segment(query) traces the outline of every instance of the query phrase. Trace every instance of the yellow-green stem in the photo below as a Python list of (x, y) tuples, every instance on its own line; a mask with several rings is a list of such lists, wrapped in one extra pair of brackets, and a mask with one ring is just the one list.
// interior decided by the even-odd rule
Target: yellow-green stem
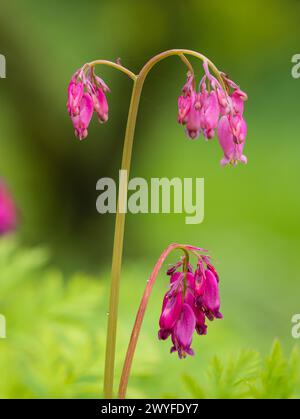
[[(125, 212), (119, 212), (120, 206), (124, 208), (124, 200), (126, 196), (127, 185), (123, 185), (123, 189), (120, 193), (118, 200), (118, 207), (116, 216), (115, 227), (113, 251), (111, 279), (111, 287), (109, 308), (108, 315), (107, 338), (106, 345), (106, 355), (104, 377), (104, 398), (113, 398), (113, 387), (114, 369), (117, 325), (118, 307), (119, 299), (120, 277), (122, 260), (125, 217)], [(130, 171), (132, 148), (138, 108), (142, 87), (143, 86), (137, 78), (134, 83), (129, 111), (125, 136), (121, 169), (127, 171), (128, 175)]]

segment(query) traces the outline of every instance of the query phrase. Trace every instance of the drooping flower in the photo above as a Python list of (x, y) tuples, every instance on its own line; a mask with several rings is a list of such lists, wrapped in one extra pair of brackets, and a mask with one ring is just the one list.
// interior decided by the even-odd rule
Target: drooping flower
[(180, 124), (185, 125), (188, 121), (188, 117), (194, 103), (196, 94), (194, 87), (194, 76), (192, 73), (188, 73), (186, 82), (182, 89), (182, 92), (178, 99), (178, 115), (177, 119)]
[(198, 93), (193, 92), (193, 98), (189, 112), (187, 117), (186, 128), (186, 132), (188, 137), (192, 139), (197, 139), (199, 136), (201, 132), (201, 95)]
[(196, 321), (194, 313), (190, 305), (185, 303), (182, 308), (180, 315), (176, 323), (172, 333), (172, 341), (174, 346), (171, 349), (171, 353), (177, 351), (180, 358), (185, 358), (187, 354), (190, 355), (194, 355), (194, 352), (191, 347), (192, 339), (196, 324)]
[(188, 137), (192, 139), (198, 138), (202, 132), (205, 139), (211, 139), (215, 136), (216, 128), (218, 135), (220, 144), (224, 153), (224, 157), (221, 161), (222, 166), (228, 163), (235, 165), (238, 160), (245, 164), (247, 160), (243, 154), (243, 150), (247, 129), (246, 123), (243, 117), (244, 107), (244, 103), (247, 99), (247, 94), (240, 89), (238, 85), (231, 80), (224, 73), (220, 73), (222, 83), (213, 76), (209, 70), (208, 62), (204, 61), (203, 65), (205, 74), (200, 83), (198, 91), (195, 88), (195, 83), (194, 74), (189, 72), (186, 82), (178, 99), (178, 122), (186, 127), (185, 131)]
[(79, 108), (82, 98), (84, 91), (84, 86), (82, 81), (80, 80), (76, 80), (76, 76), (74, 75), (71, 80), (68, 87), (68, 99), (67, 106), (70, 116), (75, 116), (79, 114)]
[(212, 139), (215, 134), (215, 130), (218, 124), (220, 109), (216, 92), (212, 90), (208, 95), (202, 107), (201, 124), (205, 138), (208, 139)]
[(220, 299), (219, 294), (218, 283), (217, 279), (211, 270), (206, 269), (201, 277), (200, 285), (197, 291), (196, 304), (202, 308), (205, 314), (209, 320), (213, 320), (215, 318), (222, 318), (222, 315), (219, 310), (220, 308)]
[(105, 93), (109, 92), (109, 88), (101, 78), (95, 75), (92, 69), (86, 66), (84, 66), (74, 74), (69, 84), (68, 91), (68, 95), (67, 108), (71, 118), (75, 131), (75, 135), (81, 140), (87, 137), (88, 133), (88, 128), (94, 111), (96, 112), (99, 122), (104, 124), (108, 119), (108, 104)]
[(182, 290), (179, 283), (177, 287), (176, 285), (182, 274), (178, 272), (172, 275), (170, 280), (173, 285), (170, 290), (165, 296), (163, 302), (162, 311), (159, 322), (160, 327), (159, 334), (159, 338), (164, 340), (171, 334), (174, 327), (178, 319), (181, 312), (183, 303), (182, 294)]
[(107, 122), (108, 118), (108, 113), (109, 107), (108, 109), (108, 104), (105, 93), (104, 92), (101, 88), (98, 88), (96, 92), (96, 100), (94, 103), (94, 107), (98, 117), (100, 123), (104, 123)]
[[(207, 331), (206, 319), (222, 318), (220, 311), (220, 302), (218, 286), (219, 279), (215, 269), (211, 263), (209, 257), (205, 255), (199, 255), (197, 268), (194, 272), (190, 263), (185, 264), (185, 258), (183, 258), (168, 269), (167, 273), (170, 277), (170, 287), (164, 298), (159, 323), (160, 328), (158, 334), (159, 339), (166, 340), (170, 335), (173, 344), (170, 352), (178, 352), (179, 359), (195, 353), (191, 347), (194, 330), (199, 335), (205, 335)], [(193, 250), (195, 254), (195, 248)]]
[(244, 109), (244, 103), (247, 99), (247, 95), (238, 88), (230, 95), (231, 98), (233, 110), (233, 114), (236, 115), (236, 114), (243, 115)]
[(7, 187), (3, 180), (0, 180), (0, 235), (3, 235), (12, 232), (16, 229), (17, 221), (17, 212), (15, 204), (10, 192)]
[(82, 97), (81, 101), (79, 105), (79, 113), (76, 115), (71, 117), (72, 122), (75, 129), (75, 135), (81, 140), (87, 137), (88, 133), (88, 127), (92, 117), (93, 113), (93, 101), (90, 95), (86, 93), (84, 93)]
[(221, 165), (231, 164), (235, 165), (238, 160), (243, 163), (247, 163), (247, 159), (243, 152), (244, 145), (247, 131), (247, 127), (246, 123), (241, 115), (237, 115), (233, 116), (229, 115), (230, 116), (224, 116), (220, 119), (218, 127), (218, 134), (219, 142), (223, 150), (224, 157), (221, 161)]

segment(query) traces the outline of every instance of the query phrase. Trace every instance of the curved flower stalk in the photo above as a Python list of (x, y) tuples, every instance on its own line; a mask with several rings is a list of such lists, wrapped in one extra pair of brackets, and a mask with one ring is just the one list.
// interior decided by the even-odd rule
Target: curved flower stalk
[[(67, 107), (75, 130), (75, 134), (81, 141), (88, 136), (88, 127), (95, 111), (101, 123), (106, 122), (108, 118), (108, 105), (106, 97), (109, 89), (102, 79), (95, 75), (94, 69), (96, 65), (106, 65), (121, 71), (132, 79), (133, 87), (126, 128), (123, 151), (121, 170), (127, 171), (129, 177), (135, 128), (140, 98), (145, 80), (150, 70), (160, 61), (171, 56), (178, 56), (186, 66), (188, 70), (188, 77), (178, 101), (178, 122), (186, 126), (186, 132), (190, 138), (197, 138), (202, 131), (205, 139), (212, 139), (216, 130), (224, 156), (221, 162), (223, 165), (229, 163), (235, 165), (237, 161), (246, 162), (246, 157), (242, 154), (246, 135), (246, 124), (243, 118), (244, 101), (248, 98), (240, 89), (205, 56), (195, 51), (184, 49), (173, 49), (161, 53), (151, 58), (137, 74), (118, 63), (105, 60), (96, 60), (83, 65), (72, 77), (69, 85)], [(126, 198), (127, 184), (121, 186), (118, 201), (118, 207), (116, 217), (112, 263), (111, 288), (108, 321), (104, 384), (104, 397), (111, 398), (113, 394), (113, 383), (119, 294), (125, 220), (125, 212), (119, 210), (124, 207)], [(205, 73), (196, 91), (195, 73), (187, 55), (200, 59), (203, 63)], [(185, 308), (182, 322), (191, 317), (189, 308)], [(179, 345), (175, 341), (174, 348)]]
[[(194, 246), (175, 244), (171, 244), (163, 251), (154, 268), (147, 283), (137, 314), (129, 344), (120, 381), (119, 394), (120, 399), (125, 397), (130, 371), (137, 342), (143, 319), (150, 295), (160, 270), (169, 253), (176, 249), (182, 250), (184, 254), (179, 261), (168, 269), (167, 274), (170, 278), (170, 286), (163, 299), (162, 310), (159, 322), (158, 339), (165, 340), (171, 336), (172, 343), (171, 352), (177, 352), (180, 359), (195, 354), (191, 347), (194, 330), (199, 335), (206, 335), (207, 331), (206, 319), (211, 321), (215, 318), (221, 319), (219, 289), (219, 276), (211, 263), (210, 258), (205, 250)], [(196, 269), (194, 270), (190, 262), (191, 253), (196, 259)]]

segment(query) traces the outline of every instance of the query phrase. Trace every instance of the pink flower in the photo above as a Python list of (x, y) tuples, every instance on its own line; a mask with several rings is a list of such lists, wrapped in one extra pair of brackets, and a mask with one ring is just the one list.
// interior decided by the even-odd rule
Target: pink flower
[(217, 279), (211, 270), (207, 269), (202, 276), (200, 286), (197, 292), (196, 304), (203, 308), (204, 312), (210, 321), (216, 318), (222, 318), (222, 315), (219, 310), (220, 308), (220, 299), (219, 294), (218, 283)]
[(196, 320), (192, 309), (189, 304), (184, 304), (179, 318), (174, 328), (172, 335), (172, 341), (174, 346), (171, 349), (171, 353), (177, 351), (179, 358), (185, 358), (187, 354), (190, 355), (194, 355), (194, 351), (192, 350), (190, 346), (192, 342), (192, 338), (195, 328), (196, 324)]
[(231, 97), (232, 105), (234, 114), (236, 114), (243, 115), (244, 109), (244, 103), (247, 99), (247, 95), (238, 88), (239, 89), (234, 90), (230, 97)]
[(92, 117), (93, 113), (93, 101), (90, 95), (86, 93), (85, 92), (82, 97), (81, 101), (79, 105), (79, 113), (75, 116), (71, 116), (72, 122), (75, 129), (75, 135), (81, 140), (87, 137), (88, 133), (88, 127)]
[(102, 89), (98, 88), (96, 92), (96, 97), (95, 95), (96, 100), (94, 100), (94, 108), (98, 116), (100, 123), (104, 123), (107, 122), (108, 118), (108, 112), (109, 108), (108, 107), (108, 103), (104, 92)]
[(185, 125), (187, 121), (187, 117), (190, 111), (192, 103), (192, 99), (191, 96), (185, 96), (181, 95), (178, 99), (178, 122), (183, 125)]
[(194, 139), (198, 138), (201, 132), (201, 94), (193, 93), (191, 107), (187, 116), (186, 129), (187, 136), (192, 139)]
[(178, 115), (177, 119), (180, 124), (185, 125), (187, 122), (189, 113), (194, 102), (195, 95), (194, 84), (194, 78), (193, 74), (189, 73), (188, 72), (187, 81), (185, 84), (182, 89), (182, 94), (179, 96), (178, 101)]
[(183, 303), (182, 296), (182, 292), (180, 288), (176, 289), (176, 290), (168, 292), (165, 296), (163, 302), (162, 311), (159, 322), (160, 329), (158, 334), (159, 338), (164, 340), (171, 334), (174, 327), (178, 319), (181, 312)]
[(17, 211), (12, 197), (7, 187), (4, 182), (0, 180), (0, 235), (4, 235), (13, 231), (16, 229), (17, 219)]
[(95, 111), (101, 124), (108, 120), (108, 104), (105, 93), (110, 91), (108, 87), (103, 80), (94, 74), (93, 69), (84, 66), (77, 71), (70, 81), (68, 89), (68, 95), (67, 108), (75, 129), (75, 135), (81, 140), (85, 138), (88, 134), (88, 127), (94, 111)]
[(108, 119), (108, 104), (105, 93), (110, 91), (108, 87), (100, 77), (92, 75), (90, 79), (94, 82), (89, 81), (86, 83), (87, 89), (92, 98), (95, 112), (97, 113), (98, 119), (100, 123), (105, 123)]
[(230, 96), (227, 95), (221, 87), (217, 87), (216, 90), (217, 95), (220, 108), (220, 111), (221, 115), (228, 115), (230, 112), (232, 108), (232, 104)]
[(230, 163), (235, 166), (238, 160), (243, 163), (247, 163), (247, 158), (243, 155), (243, 151), (247, 130), (247, 126), (245, 120), (243, 119), (244, 103), (247, 99), (247, 94), (240, 89), (238, 85), (228, 78), (224, 73), (220, 73), (222, 80), (218, 80), (210, 74), (208, 62), (204, 60), (203, 67), (205, 73), (200, 83), (198, 93), (195, 89), (194, 84), (194, 75), (189, 73), (187, 81), (182, 90), (182, 94), (178, 100), (178, 122), (186, 126), (186, 133), (189, 138), (194, 139), (198, 138), (202, 130), (205, 138), (210, 140), (214, 137), (216, 128), (218, 133), (219, 141), (224, 153), (224, 157), (221, 161), (222, 166)]
[(215, 129), (217, 128), (219, 117), (220, 109), (216, 92), (212, 91), (213, 92), (209, 93), (203, 104), (201, 118), (201, 126), (203, 130), (204, 135), (206, 139), (210, 139), (214, 137), (215, 133)]
[(241, 115), (237, 115), (233, 116), (224, 116), (220, 119), (218, 127), (218, 134), (219, 142), (222, 148), (224, 153), (224, 157), (221, 161), (221, 165), (225, 165), (229, 163), (235, 165), (237, 161), (241, 161), (243, 163), (247, 163), (247, 159), (245, 155), (243, 155), (243, 150), (247, 131), (247, 127), (245, 121)]
[(68, 88), (68, 100), (67, 105), (68, 111), (71, 116), (75, 116), (79, 114), (79, 108), (82, 98), (84, 91), (84, 86), (82, 82), (80, 81), (76, 82), (76, 81), (75, 77), (73, 77), (70, 82)]
[[(218, 276), (215, 269), (211, 263), (209, 256), (199, 256), (198, 266), (194, 274), (191, 264), (185, 265), (184, 258), (172, 266), (167, 272), (170, 277), (170, 288), (164, 297), (161, 315), (159, 321), (160, 328), (158, 334), (159, 339), (165, 340), (171, 335), (173, 345), (170, 352), (177, 351), (180, 358), (195, 354), (191, 347), (194, 330), (199, 335), (206, 335), (207, 331), (207, 326), (205, 323), (206, 316), (210, 321), (214, 318), (223, 318), (219, 311), (220, 307), (220, 301), (218, 287)], [(177, 271), (182, 267), (187, 271)]]

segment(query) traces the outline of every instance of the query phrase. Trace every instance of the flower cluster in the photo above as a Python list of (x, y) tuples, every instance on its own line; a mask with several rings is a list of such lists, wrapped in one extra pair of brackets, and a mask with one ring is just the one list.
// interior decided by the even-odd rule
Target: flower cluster
[(87, 137), (88, 133), (88, 127), (93, 115), (94, 110), (95, 111), (101, 124), (108, 120), (108, 105), (105, 93), (110, 91), (109, 89), (102, 79), (95, 75), (93, 69), (89, 68), (85, 72), (85, 67), (81, 67), (72, 77), (68, 87), (68, 95), (67, 108), (71, 118), (75, 131), (75, 135), (81, 140)]
[(223, 72), (221, 75), (226, 91), (215, 77), (210, 74), (206, 60), (203, 65), (205, 74), (200, 82), (198, 90), (196, 88), (194, 74), (190, 72), (188, 73), (187, 80), (178, 99), (178, 122), (186, 127), (186, 133), (189, 138), (194, 139), (198, 138), (201, 132), (206, 140), (212, 139), (215, 135), (216, 129), (218, 134), (219, 142), (224, 154), (221, 164), (225, 165), (229, 163), (235, 165), (238, 160), (247, 164), (247, 158), (243, 155), (243, 151), (247, 130), (247, 126), (243, 117), (244, 103), (247, 99), (247, 95), (231, 80)]
[(15, 230), (17, 222), (17, 213), (14, 201), (5, 183), (0, 179), (0, 236), (11, 232)]
[[(194, 353), (191, 347), (192, 339), (195, 330), (200, 335), (205, 335), (207, 331), (206, 318), (211, 321), (215, 318), (221, 319), (219, 289), (219, 277), (208, 256), (198, 255), (197, 267), (195, 271), (189, 263), (186, 267), (184, 258), (170, 268), (167, 273), (170, 277), (170, 288), (164, 297), (161, 315), (159, 321), (160, 328), (158, 334), (159, 339), (166, 340), (170, 335), (173, 345), (170, 352), (177, 351), (179, 358), (183, 358)], [(182, 265), (184, 269), (180, 271)]]

